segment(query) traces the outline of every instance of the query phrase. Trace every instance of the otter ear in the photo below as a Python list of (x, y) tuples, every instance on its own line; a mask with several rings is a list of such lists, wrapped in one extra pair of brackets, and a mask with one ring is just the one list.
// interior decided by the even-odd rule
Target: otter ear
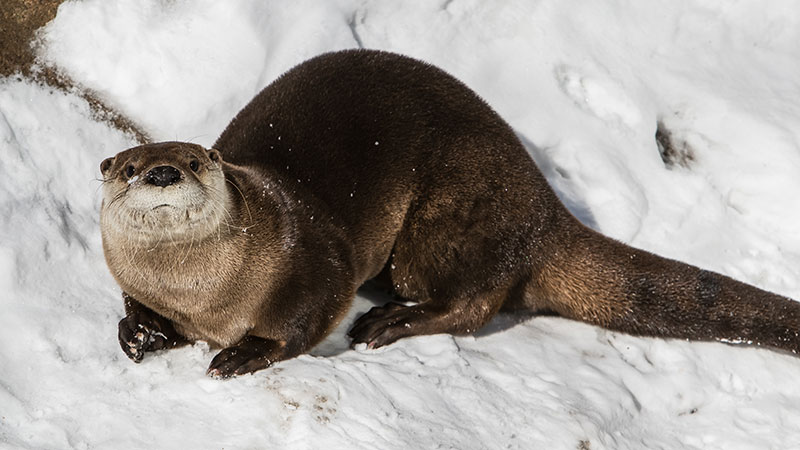
[(208, 151), (208, 155), (210, 159), (214, 162), (220, 162), (221, 158), (220, 152), (214, 149), (209, 149)]
[(114, 161), (115, 157), (111, 157), (102, 161), (100, 165), (100, 169), (102, 174), (105, 175), (107, 173)]

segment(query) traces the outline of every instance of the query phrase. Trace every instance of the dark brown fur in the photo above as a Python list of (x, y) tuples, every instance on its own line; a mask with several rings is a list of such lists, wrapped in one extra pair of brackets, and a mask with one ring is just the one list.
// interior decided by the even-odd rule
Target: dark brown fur
[[(500, 308), (555, 312), (563, 316), (633, 334), (684, 339), (742, 341), (796, 352), (800, 346), (800, 304), (725, 277), (620, 244), (583, 226), (562, 205), (509, 126), (490, 107), (459, 81), (430, 65), (398, 55), (373, 51), (348, 51), (322, 55), (297, 66), (267, 87), (233, 119), (213, 147), (221, 153), (232, 206), (230, 223), (220, 225), (222, 239), (237, 239), (244, 227), (253, 238), (236, 243), (235, 249), (249, 256), (230, 275), (228, 294), (217, 302), (226, 312), (187, 319), (179, 313), (185, 298), (172, 298), (168, 309), (156, 298), (136, 298), (147, 317), (122, 320), (161, 330), (164, 324), (146, 325), (167, 317), (179, 329), (193, 327), (190, 320), (209, 320), (226, 329), (224, 322), (245, 315), (250, 328), (214, 360), (209, 372), (221, 376), (250, 372), (306, 351), (328, 333), (348, 307), (356, 287), (382, 273), (389, 277), (396, 294), (417, 304), (376, 307), (357, 320), (349, 334), (355, 342), (378, 348), (403, 337), (436, 333), (470, 333), (482, 327)], [(129, 152), (180, 152), (186, 144), (171, 143), (134, 149)], [(164, 345), (140, 346), (145, 352), (183, 342), (176, 331)], [(227, 268), (232, 264), (208, 254), (208, 263)], [(121, 322), (121, 343), (136, 346)], [(113, 171), (125, 166), (117, 161)]]

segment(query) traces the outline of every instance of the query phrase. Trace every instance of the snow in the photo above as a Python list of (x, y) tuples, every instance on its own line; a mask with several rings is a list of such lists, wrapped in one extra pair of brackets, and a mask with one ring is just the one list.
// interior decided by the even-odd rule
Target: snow
[[(501, 315), (473, 337), (431, 336), (403, 340), (386, 348), (348, 350), (344, 329), (381, 296), (362, 291), (344, 325), (313, 352), (256, 374), (224, 382), (204, 376), (213, 354), (204, 344), (148, 356), (136, 366), (119, 350), (115, 327), (123, 312), (119, 291), (104, 265), (98, 227), (100, 161), (135, 143), (93, 116), (82, 98), (12, 77), (0, 80), (0, 350), (0, 448), (328, 448), (509, 448), (606, 449), (679, 448), (750, 449), (800, 447), (800, 359), (743, 346), (636, 338), (553, 317), (530, 318)], [(61, 4), (56, 19), (42, 31), (40, 55), (145, 128), (154, 138), (211, 144), (230, 119), (257, 91), (290, 67), (320, 52), (360, 46), (389, 50), (424, 59), (449, 71), (479, 93), (512, 125), (566, 205), (588, 225), (628, 243), (800, 299), (800, 176), (800, 45), (800, 7), (795, 1), (733, 2), (726, 0), (626, 2), (617, 0), (510, 0), (502, 3), (477, 0), (387, 2), (364, 0), (274, 2), (246, 1), (86, 0)], [(688, 167), (664, 167), (654, 137), (658, 121), (693, 152)]]

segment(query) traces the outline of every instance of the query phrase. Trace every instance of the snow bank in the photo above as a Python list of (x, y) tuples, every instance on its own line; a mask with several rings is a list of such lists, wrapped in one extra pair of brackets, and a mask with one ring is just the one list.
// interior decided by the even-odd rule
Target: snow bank
[[(0, 335), (0, 447), (15, 448), (580, 448), (603, 449), (678, 448), (787, 448), (800, 444), (800, 391), (795, 382), (800, 360), (758, 349), (635, 338), (556, 318), (499, 317), (475, 337), (430, 336), (405, 340), (377, 351), (348, 350), (342, 328), (313, 352), (257, 374), (222, 383), (203, 376), (213, 354), (203, 344), (152, 356), (135, 366), (117, 349), (116, 323), (123, 313), (118, 291), (103, 262), (98, 229), (99, 161), (132, 144), (129, 138), (92, 119), (84, 100), (24, 81), (0, 80)], [(139, 123), (157, 139), (184, 139), (208, 145), (255, 92), (294, 64), (323, 51), (360, 46), (390, 50), (425, 59), (450, 71), (478, 92), (511, 123), (565, 203), (587, 224), (631, 244), (696, 264), (800, 299), (800, 238), (794, 230), (800, 207), (800, 88), (794, 75), (800, 71), (800, 8), (791, 0), (761, 2), (515, 0), (498, 4), (476, 0), (387, 2), (346, 0), (285, 2), (227, 1), (87, 0), (62, 4), (55, 20), (43, 31), (41, 56)], [(658, 121), (692, 154), (686, 166), (665, 167), (654, 138)], [(348, 321), (371, 306), (369, 293), (359, 297)]]
[(57, 20), (49, 26), (45, 35), (44, 59), (57, 65), (79, 81), (97, 91), (115, 107), (138, 122), (160, 139), (190, 140), (210, 146), (230, 120), (259, 90), (291, 66), (326, 50), (352, 47), (352, 39), (343, 14), (333, 2), (296, 1), (289, 9), (280, 2), (236, 1), (221, 2), (212, 0), (165, 2), (148, 0), (143, 2), (115, 2), (93, 1), (88, 4), (67, 3), (60, 6)]

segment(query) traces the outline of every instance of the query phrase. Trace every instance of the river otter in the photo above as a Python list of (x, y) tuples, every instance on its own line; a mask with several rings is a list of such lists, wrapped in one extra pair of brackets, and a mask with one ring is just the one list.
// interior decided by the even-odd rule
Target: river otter
[(190, 143), (168, 142), (132, 148), (102, 162), (104, 193), (101, 220), (104, 249), (109, 268), (124, 292), (126, 316), (119, 324), (119, 339), (125, 353), (136, 362), (147, 352), (201, 339), (223, 349), (212, 361), (207, 373), (220, 378), (252, 372), (309, 350), (340, 321), (359, 286), (370, 279), (384, 278), (401, 301), (370, 309), (348, 332), (354, 342), (377, 348), (408, 336), (438, 333), (468, 334), (482, 327), (500, 308), (552, 313), (634, 335), (749, 343), (797, 352), (799, 346), (800, 304), (726, 277), (624, 245), (585, 227), (565, 209), (507, 123), (465, 85), (436, 67), (410, 58), (380, 51), (352, 50), (320, 55), (293, 68), (264, 89), (231, 122), (210, 150)]

